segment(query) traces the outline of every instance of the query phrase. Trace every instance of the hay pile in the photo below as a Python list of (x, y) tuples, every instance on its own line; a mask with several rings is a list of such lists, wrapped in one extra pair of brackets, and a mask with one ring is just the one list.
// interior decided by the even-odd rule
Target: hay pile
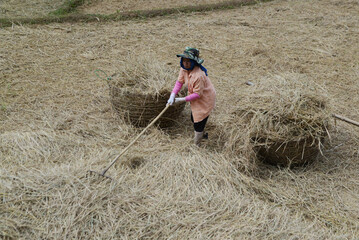
[(234, 128), (234, 131), (228, 136), (229, 140), (225, 146), (233, 151), (247, 152), (247, 157), (253, 157), (255, 153), (256, 156), (272, 164), (295, 166), (310, 162), (314, 160), (318, 154), (328, 130), (330, 114), (328, 110), (326, 97), (324, 92), (303, 76), (299, 74), (284, 74), (267, 78), (260, 81), (255, 85), (243, 90), (237, 104), (237, 108), (227, 122), (228, 127)]
[[(78, 161), (74, 164), (63, 163), (52, 167), (46, 163), (35, 171), (24, 168), (17, 168), (18, 173), (7, 173), (0, 169), (2, 217), (0, 220), (0, 237), (18, 239), (84, 239), (171, 239), (246, 239), (241, 236), (250, 236), (256, 239), (265, 239), (267, 235), (273, 238), (288, 239), (291, 234), (305, 238), (310, 234), (319, 234), (327, 239), (331, 234), (320, 227), (320, 219), (309, 225), (305, 219), (317, 215), (311, 212), (307, 215), (298, 210), (295, 203), (293, 210), (285, 205), (281, 206), (283, 200), (275, 207), (268, 201), (263, 201), (253, 193), (253, 188), (260, 192), (259, 196), (264, 196), (274, 188), (259, 181), (250, 180), (241, 174), (226, 160), (216, 154), (200, 152), (192, 148), (187, 148), (188, 153), (174, 154), (169, 152), (145, 157), (143, 164), (134, 169), (124, 166), (118, 166), (115, 170), (111, 168), (111, 175), (117, 180), (112, 182), (95, 178), (86, 178), (83, 171), (95, 162), (95, 156)], [(285, 199), (295, 197), (300, 204), (300, 194), (290, 191), (281, 196)], [(268, 196), (278, 202), (276, 197), (282, 193), (275, 191)], [(353, 222), (353, 217), (347, 219), (348, 225)], [(294, 210), (299, 213), (294, 215), (289, 214)], [(333, 214), (336, 218), (342, 215)]]
[[(119, 115), (127, 120), (134, 125), (140, 127), (145, 127), (161, 112), (166, 105), (176, 79), (174, 70), (167, 65), (161, 62), (152, 54), (138, 56), (140, 57), (128, 56), (126, 60), (121, 62), (116, 74), (112, 75), (109, 81), (110, 95), (113, 108)], [(159, 120), (158, 123), (160, 127), (167, 127), (173, 124), (185, 107), (185, 102), (171, 106)], [(183, 88), (179, 95), (186, 96), (186, 88)]]

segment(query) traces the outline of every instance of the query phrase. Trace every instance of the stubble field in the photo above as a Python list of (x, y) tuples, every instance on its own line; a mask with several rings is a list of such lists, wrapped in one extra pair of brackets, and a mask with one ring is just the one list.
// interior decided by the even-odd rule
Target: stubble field
[[(226, 139), (211, 137), (232, 129), (222, 129), (223, 123), (240, 104), (243, 94), (260, 85), (269, 84), (276, 88), (284, 82), (301, 81), (327, 97), (330, 111), (359, 121), (359, 3), (353, 0), (293, 1), (278, 0), (229, 10), (173, 15), (132, 21), (80, 23), (55, 23), (43, 25), (17, 25), (0, 29), (0, 237), (12, 239), (145, 239), (359, 239), (359, 128), (342, 122), (331, 122), (330, 135), (318, 159), (308, 166), (291, 169), (260, 164), (254, 173), (238, 167), (245, 157), (221, 151)], [(104, 181), (87, 175), (87, 169), (102, 170), (141, 131), (123, 121), (111, 108), (107, 83), (97, 78), (93, 71), (100, 68), (110, 75), (117, 72), (133, 56), (152, 55), (156, 61), (166, 64), (174, 72), (169, 85), (175, 84), (180, 61), (175, 55), (182, 52), (186, 46), (195, 46), (200, 49), (205, 66), (217, 92), (217, 103), (208, 123), (209, 139), (200, 149), (192, 145), (193, 130), (189, 118), (189, 105), (173, 128), (167, 129), (151, 128), (109, 172), (116, 181)], [(108, 1), (104, 7), (96, 4), (96, 11), (106, 13), (112, 1)], [(94, 11), (86, 3), (81, 11)], [(254, 86), (245, 85), (246, 81), (254, 82)]]

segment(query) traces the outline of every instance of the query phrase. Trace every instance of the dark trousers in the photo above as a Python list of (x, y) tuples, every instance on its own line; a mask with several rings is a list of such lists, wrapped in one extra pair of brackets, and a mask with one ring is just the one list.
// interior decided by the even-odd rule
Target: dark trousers
[(195, 123), (193, 118), (192, 111), (191, 114), (191, 121), (193, 122), (195, 131), (198, 132), (203, 132), (209, 116), (206, 117), (206, 118), (199, 122)]

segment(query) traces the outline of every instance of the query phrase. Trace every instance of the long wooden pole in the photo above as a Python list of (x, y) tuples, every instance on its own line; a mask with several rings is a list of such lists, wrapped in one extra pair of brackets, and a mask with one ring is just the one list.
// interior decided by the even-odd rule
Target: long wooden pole
[(101, 174), (99, 175), (105, 176), (105, 174), (114, 163), (130, 148), (148, 128), (149, 128), (161, 117), (170, 106), (168, 103), (166, 106), (158, 116), (144, 129), (142, 131), (128, 146), (124, 149), (123, 150), (120, 154), (115, 157), (115, 158), (107, 168), (103, 170)]
[(332, 114), (333, 117), (343, 121), (359, 127), (359, 122), (357, 122), (348, 118), (335, 114)]

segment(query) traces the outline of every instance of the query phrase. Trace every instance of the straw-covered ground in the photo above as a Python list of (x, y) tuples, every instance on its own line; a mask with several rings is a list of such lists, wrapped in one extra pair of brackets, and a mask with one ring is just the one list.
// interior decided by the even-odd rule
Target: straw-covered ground
[[(171, 16), (138, 21), (59, 24), (32, 26), (16, 26), (0, 29), (0, 238), (21, 239), (144, 239), (359, 239), (359, 129), (346, 123), (331, 121), (328, 136), (317, 160), (311, 164), (293, 169), (270, 166), (259, 162), (254, 167), (241, 152), (231, 152), (225, 135), (235, 130), (236, 123), (230, 124), (234, 111), (251, 107), (249, 99), (264, 99), (271, 94), (291, 100), (287, 97), (309, 92), (325, 99), (328, 111), (359, 121), (359, 49), (359, 3), (353, 0), (293, 1), (278, 0), (273, 2), (224, 11)], [(101, 68), (109, 75), (119, 71), (129, 55), (140, 56), (154, 53), (154, 62), (161, 61), (173, 72), (173, 77), (165, 80), (175, 83), (179, 60), (174, 55), (182, 52), (185, 46), (195, 46), (199, 48), (209, 75), (217, 91), (217, 105), (208, 122), (209, 139), (201, 148), (193, 147), (188, 105), (176, 125), (166, 130), (151, 128), (107, 173), (116, 180), (104, 181), (95, 176), (87, 176), (87, 169), (102, 170), (141, 131), (122, 121), (111, 108), (108, 85), (94, 75), (94, 70)], [(248, 91), (258, 94), (258, 98), (248, 98)], [(246, 81), (254, 82), (254, 86), (245, 85)]]
[(187, 0), (182, 1), (170, 0), (163, 1), (153, 0), (138, 0), (134, 1), (128, 0), (93, 0), (87, 2), (81, 7), (79, 8), (80, 12), (91, 14), (99, 13), (104, 14), (111, 14), (117, 11), (120, 12), (138, 10), (148, 10), (168, 8), (172, 8), (188, 6), (198, 6), (208, 4), (221, 3), (229, 0), (203, 0), (201, 1), (197, 0), (193, 1)]
[(11, 18), (22, 17), (42, 17), (47, 15), (51, 12), (61, 7), (65, 0), (1, 0), (0, 5), (0, 18), (7, 17)]

